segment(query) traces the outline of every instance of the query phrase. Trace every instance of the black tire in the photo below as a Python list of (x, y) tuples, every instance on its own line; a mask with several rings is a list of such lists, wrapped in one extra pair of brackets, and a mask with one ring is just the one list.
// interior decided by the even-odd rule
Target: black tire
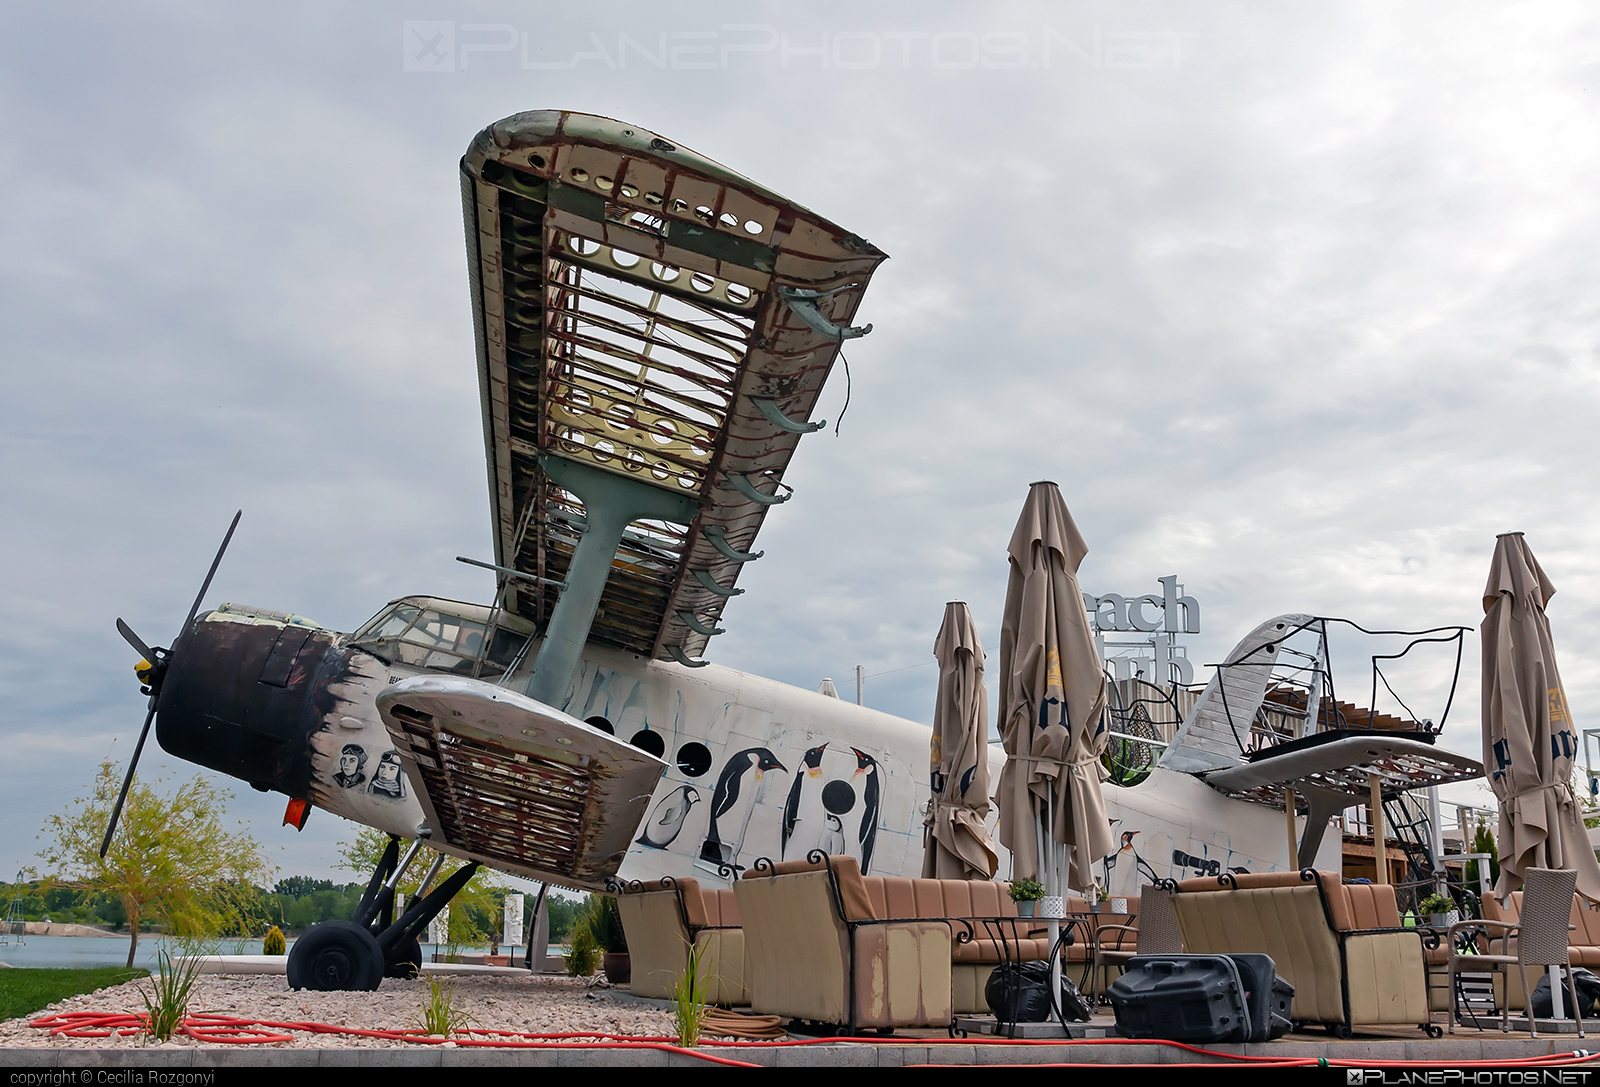
[(421, 975), (422, 955), (420, 942), (416, 937), (408, 940), (403, 940), (385, 956), (384, 977), (411, 980)]
[(315, 925), (296, 941), (290, 953), (287, 965), (288, 982), (293, 989), (309, 989), (321, 991), (369, 991), (377, 989), (384, 975), (384, 957), (376, 938), (368, 929), (348, 921), (334, 920)]

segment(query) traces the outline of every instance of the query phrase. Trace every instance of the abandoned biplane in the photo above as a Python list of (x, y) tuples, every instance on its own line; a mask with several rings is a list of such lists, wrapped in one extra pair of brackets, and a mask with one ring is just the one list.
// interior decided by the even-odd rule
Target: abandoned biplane
[[(150, 701), (129, 779), (151, 724), (166, 752), (290, 797), (285, 822), (300, 827), (315, 806), (394, 836), (354, 920), (319, 925), (296, 942), (289, 977), (295, 987), (369, 988), (420, 963), (419, 934), (480, 864), (562, 887), (598, 890), (611, 879), (690, 874), (729, 880), (756, 858), (849, 852), (873, 873), (918, 875), (922, 861), (929, 727), (704, 661), (705, 648), (747, 562), (767, 511), (792, 496), (781, 480), (801, 437), (824, 426), (810, 418), (842, 344), (871, 330), (851, 324), (882, 253), (868, 242), (752, 181), (646, 130), (575, 112), (529, 112), (503, 119), (476, 136), (460, 164), (494, 539), (497, 594), (488, 606), (417, 596), (394, 600), (354, 634), (339, 634), (295, 615), (227, 604), (200, 615), (210, 575), (170, 650), (150, 648), (118, 620), (137, 650)], [(1226, 789), (1200, 775), (1248, 774), (1257, 763), (1213, 751), (1218, 711), (1255, 717), (1268, 689), (1268, 674), (1245, 666), (1220, 671), (1165, 758), (1204, 750), (1210, 764), (1148, 767), (1107, 798), (1128, 855), (1105, 858), (1107, 884), (1199, 871), (1337, 862), (1337, 845), (1309, 832), (1296, 858), (1285, 841), (1281, 783), (1268, 771)], [(471, 863), (397, 913), (393, 890), (417, 849), (400, 856), (400, 839), (421, 840)], [(1475, 765), (1401, 736), (1363, 760), (1409, 761), (1396, 789), (1476, 774)], [(1282, 640), (1263, 627), (1235, 653), (1273, 655)], [(1327, 723), (1313, 704), (1302, 730), (1309, 736)]]

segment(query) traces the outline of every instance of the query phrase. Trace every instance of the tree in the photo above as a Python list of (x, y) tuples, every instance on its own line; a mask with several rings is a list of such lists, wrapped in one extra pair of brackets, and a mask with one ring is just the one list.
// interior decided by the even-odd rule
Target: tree
[[(1487, 822), (1479, 822), (1474, 833), (1471, 852), (1488, 854), (1489, 878), (1491, 888), (1497, 884), (1500, 870), (1495, 837)], [(1477, 861), (1467, 862), (1463, 872), (1463, 878), (1469, 887), (1479, 887), (1479, 866)]]
[(199, 776), (182, 784), (168, 797), (156, 786), (136, 780), (129, 791), (115, 836), (104, 860), (99, 855), (100, 844), (123, 777), (120, 767), (108, 760), (100, 765), (91, 795), (72, 804), (65, 813), (49, 817), (43, 829), (50, 839), (38, 856), (53, 872), (50, 882), (113, 897), (121, 904), (131, 931), (127, 967), (132, 968), (142, 923), (161, 922), (169, 934), (192, 940), (251, 933), (260, 885), (272, 875), (259, 844), (245, 833), (230, 833), (223, 825), (226, 803), (233, 795)]
[[(454, 946), (472, 946), (497, 941), (503, 916), (503, 898), (512, 891), (493, 871), (481, 868), (451, 900), (449, 916), (449, 943)], [(388, 835), (374, 828), (362, 827), (353, 842), (345, 844), (341, 851), (341, 866), (370, 877), (388, 845)], [(421, 877), (439, 854), (425, 844), (397, 885), (397, 890), (409, 897), (416, 894)], [(466, 863), (446, 854), (439, 871), (429, 889), (435, 888)], [(402, 857), (411, 844), (402, 840), (400, 847)]]

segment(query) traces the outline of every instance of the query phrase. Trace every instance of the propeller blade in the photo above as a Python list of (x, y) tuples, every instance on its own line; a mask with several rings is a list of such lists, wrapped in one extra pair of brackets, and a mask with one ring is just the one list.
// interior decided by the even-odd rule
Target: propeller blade
[(120, 617), (116, 622), (117, 629), (121, 636), (152, 665), (158, 664), (158, 660), (154, 653)]
[(224, 555), (242, 515), (242, 510), (238, 510), (234, 517), (187, 617), (174, 642), (172, 653), (174, 656), (179, 644), (185, 638)]
[(99, 854), (102, 861), (107, 854), (144, 745), (156, 712), (156, 699), (153, 697), (119, 795), (111, 814)]

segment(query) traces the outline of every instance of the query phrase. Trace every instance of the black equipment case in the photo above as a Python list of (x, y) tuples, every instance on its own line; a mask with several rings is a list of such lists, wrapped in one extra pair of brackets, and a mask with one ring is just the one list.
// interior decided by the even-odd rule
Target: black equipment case
[(1275, 974), (1275, 964), (1267, 955), (1181, 955), (1136, 956), (1127, 963), (1126, 972), (1108, 987), (1107, 994), (1114, 1008), (1118, 1033), (1129, 1038), (1155, 1038), (1188, 1042), (1263, 1042), (1281, 1035), (1291, 1027), (1288, 1014), (1294, 988)]

